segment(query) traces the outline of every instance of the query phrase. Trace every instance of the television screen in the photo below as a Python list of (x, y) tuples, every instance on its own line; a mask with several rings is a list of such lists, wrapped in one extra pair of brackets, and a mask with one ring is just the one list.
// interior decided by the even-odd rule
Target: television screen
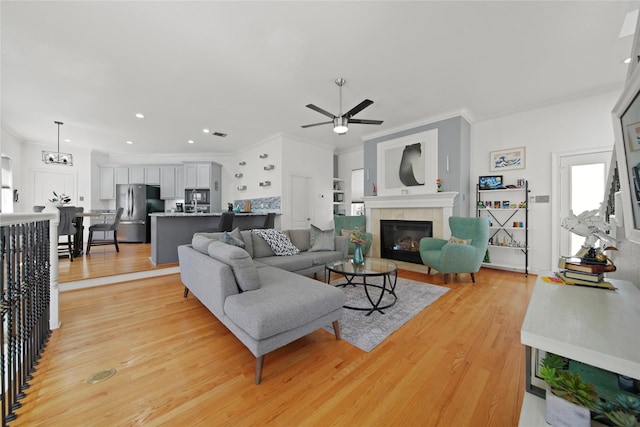
[(479, 190), (484, 190), (503, 189), (503, 176), (480, 176), (479, 181)]

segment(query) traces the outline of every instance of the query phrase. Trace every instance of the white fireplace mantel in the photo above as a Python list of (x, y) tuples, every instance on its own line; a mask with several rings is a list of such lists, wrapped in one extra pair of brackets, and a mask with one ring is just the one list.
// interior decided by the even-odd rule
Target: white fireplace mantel
[(435, 193), (408, 195), (378, 196), (372, 196), (364, 198), (366, 209), (405, 208), (453, 208), (455, 198), (459, 192), (438, 192)]

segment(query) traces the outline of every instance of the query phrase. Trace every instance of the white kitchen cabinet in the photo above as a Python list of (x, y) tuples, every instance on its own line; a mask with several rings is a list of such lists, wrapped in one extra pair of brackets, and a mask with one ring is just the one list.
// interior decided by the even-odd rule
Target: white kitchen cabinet
[(185, 188), (189, 189), (194, 188), (209, 189), (211, 186), (211, 164), (207, 163), (203, 164), (185, 164)]
[(161, 175), (160, 176), (160, 198), (164, 200), (165, 199), (172, 199), (180, 197), (177, 193), (177, 172), (178, 172), (176, 167), (167, 167), (169, 166), (160, 168)]
[(144, 168), (145, 178), (144, 183), (150, 185), (160, 185), (160, 167), (156, 166), (150, 166)]
[(175, 168), (176, 170), (176, 199), (180, 199), (184, 198), (185, 194), (185, 174), (184, 167), (180, 166)]
[(115, 199), (115, 167), (100, 167), (100, 199)]
[(142, 184), (146, 183), (145, 176), (145, 168), (143, 167), (129, 167), (128, 170), (129, 184)]
[(127, 167), (115, 167), (115, 184), (129, 184), (129, 168)]

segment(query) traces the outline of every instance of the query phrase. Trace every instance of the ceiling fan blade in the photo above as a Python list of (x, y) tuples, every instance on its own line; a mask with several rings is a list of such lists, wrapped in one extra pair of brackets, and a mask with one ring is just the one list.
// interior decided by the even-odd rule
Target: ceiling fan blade
[(359, 112), (366, 108), (372, 104), (374, 102), (368, 99), (366, 99), (354, 107), (343, 115), (344, 116), (348, 118), (350, 118)]
[(323, 109), (312, 104), (309, 104), (305, 106), (317, 112), (333, 119), (336, 117), (331, 113)]
[(313, 124), (303, 125), (300, 127), (305, 128), (312, 127), (320, 125), (328, 124), (332, 124), (334, 122), (332, 121), (326, 121), (328, 122), (315, 123)]
[(375, 120), (357, 119), (349, 119), (348, 121), (350, 125), (351, 123), (358, 124), (364, 124), (379, 125), (383, 123), (383, 121), (381, 120)]

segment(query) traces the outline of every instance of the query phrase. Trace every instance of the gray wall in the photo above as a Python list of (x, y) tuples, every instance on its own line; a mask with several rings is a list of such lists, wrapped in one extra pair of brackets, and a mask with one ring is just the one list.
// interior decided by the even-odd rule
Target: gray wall
[[(458, 216), (468, 216), (470, 211), (469, 203), (470, 199), (470, 161), (469, 157), (470, 139), (470, 125), (461, 115), (452, 118), (420, 126), (369, 140), (364, 142), (364, 157), (365, 181), (364, 196), (373, 196), (373, 185), (376, 181), (377, 171), (377, 144), (386, 141), (434, 129), (438, 129), (438, 176), (442, 182), (442, 191), (455, 191), (459, 193), (454, 202), (453, 215)], [(449, 160), (449, 170), (447, 170), (447, 156)]]

